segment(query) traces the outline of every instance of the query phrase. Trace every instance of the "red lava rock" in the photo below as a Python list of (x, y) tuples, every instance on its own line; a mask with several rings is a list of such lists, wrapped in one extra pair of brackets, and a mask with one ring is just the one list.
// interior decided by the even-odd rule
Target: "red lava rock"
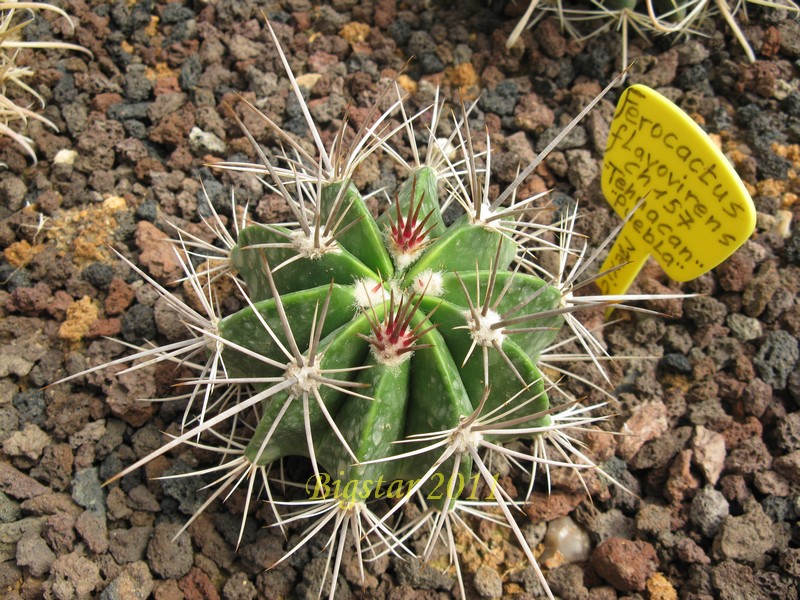
[(122, 102), (122, 98), (121, 94), (114, 92), (108, 93), (101, 93), (93, 96), (92, 101), (92, 105), (94, 109), (100, 112), (105, 113), (109, 107)]
[(148, 137), (151, 141), (173, 147), (186, 143), (190, 130), (196, 125), (193, 107), (190, 105), (186, 105), (162, 118), (157, 125), (150, 129)]
[(146, 180), (150, 178), (152, 173), (163, 173), (167, 171), (161, 161), (148, 156), (138, 161), (137, 162), (134, 168), (134, 172), (139, 179)]
[(54, 295), (52, 301), (48, 303), (47, 312), (55, 319), (62, 322), (66, 317), (67, 309), (73, 303), (73, 298), (68, 293), (63, 290), (57, 290)]
[(688, 563), (696, 563), (704, 565), (710, 564), (711, 560), (699, 545), (690, 538), (686, 537), (679, 540), (675, 545), (675, 550), (678, 558), (682, 561)]
[(94, 590), (102, 583), (99, 567), (88, 559), (83, 557), (77, 552), (60, 557), (54, 562), (50, 571), (50, 575), (54, 592), (53, 597), (60, 598), (89, 598)]
[(733, 449), (737, 447), (746, 440), (756, 436), (760, 437), (764, 428), (761, 423), (757, 418), (751, 416), (746, 418), (744, 422), (732, 422), (722, 433), (725, 439), (726, 445), (729, 449)]
[(669, 427), (667, 409), (663, 402), (656, 401), (642, 404), (635, 408), (631, 417), (623, 426), (622, 431), (624, 436), (618, 445), (617, 452), (625, 461), (630, 460), (646, 442), (661, 436)]
[(590, 559), (590, 563), (600, 577), (622, 592), (644, 591), (647, 580), (657, 569), (657, 557), (655, 549), (651, 544), (641, 541), (634, 541), (617, 538), (610, 538), (597, 546)]
[(770, 26), (765, 30), (763, 42), (759, 53), (766, 57), (771, 57), (776, 55), (780, 51), (781, 39), (780, 31), (775, 26)]
[(752, 495), (743, 476), (734, 474), (723, 476), (720, 480), (720, 489), (725, 497), (730, 502), (737, 502), (742, 503)]
[(779, 458), (774, 461), (773, 465), (776, 471), (785, 477), (786, 479), (795, 484), (800, 483), (800, 450), (798, 450)]
[(776, 89), (777, 80), (781, 77), (780, 69), (777, 64), (771, 61), (757, 61), (754, 64), (743, 67), (740, 72), (741, 76), (737, 86), (741, 91), (752, 91), (765, 98), (772, 97)]
[(305, 11), (298, 11), (296, 12), (292, 12), (292, 17), (295, 22), (298, 29), (302, 31), (311, 28), (312, 24), (311, 16), (309, 12)]
[(743, 291), (752, 278), (755, 267), (755, 262), (751, 256), (743, 252), (736, 252), (714, 270), (721, 288), (725, 290), (739, 292)]
[(59, 555), (66, 554), (73, 551), (76, 537), (74, 528), (76, 520), (75, 516), (71, 514), (63, 512), (48, 516), (45, 520), (42, 531), (42, 535), (52, 549)]
[(768, 470), (772, 465), (772, 457), (768, 449), (760, 436), (748, 438), (734, 449), (729, 451), (725, 464), (726, 470), (731, 473), (747, 476), (761, 471)]
[(109, 541), (105, 518), (93, 511), (87, 510), (78, 516), (75, 522), (75, 528), (86, 543), (90, 550), (96, 554), (103, 554), (109, 549)]
[(516, 126), (525, 131), (538, 132), (553, 126), (555, 119), (553, 111), (542, 102), (535, 93), (522, 95), (514, 111), (515, 122)]
[(109, 286), (109, 289), (104, 306), (107, 315), (118, 315), (123, 313), (130, 305), (135, 297), (135, 292), (126, 282), (118, 278), (113, 278)]
[(40, 282), (32, 287), (23, 287), (15, 289), (11, 294), (6, 304), (6, 308), (11, 312), (20, 312), (28, 314), (32, 313), (35, 314), (45, 310), (48, 306), (51, 293), (50, 288), (44, 283)]
[[(78, 147), (80, 155), (76, 166), (88, 172), (93, 172), (97, 170), (110, 170), (114, 167), (115, 157), (114, 146), (125, 138), (125, 132), (122, 124), (115, 120), (99, 118), (88, 120), (89, 126), (81, 135), (78, 142)], [(99, 116), (95, 112), (93, 116)], [(59, 149), (64, 147), (63, 143)]]
[(679, 62), (679, 56), (677, 50), (672, 49), (661, 54), (653, 61), (652, 66), (646, 73), (640, 74), (632, 74), (631, 79), (635, 78), (636, 83), (644, 84), (656, 88), (668, 85), (675, 79)]
[(378, 0), (375, 5), (374, 22), (376, 26), (382, 29), (386, 29), (397, 20), (397, 13), (396, 0)]
[(158, 409), (157, 403), (142, 402), (141, 398), (154, 398), (156, 384), (153, 377), (155, 367), (151, 366), (117, 376), (107, 388), (107, 403), (112, 413), (127, 423), (135, 427), (141, 427)]
[(678, 454), (669, 470), (670, 475), (665, 487), (664, 492), (665, 497), (672, 502), (677, 503), (684, 501), (690, 493), (697, 489), (700, 483), (697, 479), (691, 472), (692, 450), (683, 450)]
[(154, 278), (167, 283), (174, 282), (182, 275), (182, 269), (167, 235), (147, 221), (139, 221), (137, 225), (135, 237), (137, 246), (141, 252), (139, 259), (140, 262)]
[(555, 20), (547, 19), (540, 24), (536, 29), (534, 35), (539, 42), (539, 46), (546, 55), (551, 58), (559, 58), (563, 57), (567, 49), (567, 39), (562, 35), (559, 27)]
[(0, 490), (15, 498), (28, 499), (50, 492), (47, 488), (30, 477), (21, 472), (6, 462), (0, 462)]
[(753, 483), (757, 490), (766, 495), (771, 495), (779, 497), (787, 497), (791, 492), (791, 487), (786, 479), (775, 471), (757, 472), (754, 477)]
[(696, 465), (700, 467), (708, 483), (715, 486), (723, 469), (726, 455), (726, 447), (725, 438), (720, 434), (701, 426), (696, 426), (692, 445), (693, 453), (693, 460)]
[(118, 335), (121, 331), (121, 318), (112, 318), (110, 319), (99, 319), (93, 322), (85, 336), (86, 338), (107, 337), (112, 337)]
[(48, 492), (29, 499), (22, 502), (20, 506), (26, 514), (41, 515), (52, 515), (62, 513), (67, 513), (73, 515), (77, 515), (81, 510), (69, 495), (62, 493), (54, 493)]
[(311, 73), (323, 74), (327, 72), (330, 68), (339, 64), (339, 60), (336, 55), (324, 52), (318, 51), (310, 55), (308, 59), (308, 67)]
[(220, 596), (208, 577), (204, 572), (194, 566), (187, 576), (181, 579), (178, 584), (186, 600), (219, 600)]
[(583, 501), (585, 496), (581, 494), (570, 494), (558, 491), (555, 491), (549, 494), (538, 492), (533, 492), (524, 507), (526, 513), (533, 523), (548, 522), (559, 517), (566, 516)]
[(184, 596), (180, 589), (177, 581), (173, 580), (168, 580), (164, 581), (156, 581), (154, 589), (154, 600), (184, 600)]
[[(647, 309), (662, 313), (669, 318), (678, 319), (683, 316), (683, 300), (679, 299), (664, 299), (659, 298), (648, 300), (642, 303)], [(639, 282), (640, 292), (643, 294), (652, 294), (657, 295), (674, 294), (676, 290), (673, 290), (654, 279), (645, 277)]]
[(228, 570), (233, 562), (235, 557), (233, 549), (218, 532), (209, 516), (201, 513), (193, 522), (189, 527), (189, 532), (196, 547), (202, 549), (203, 554), (214, 561), (217, 565)]

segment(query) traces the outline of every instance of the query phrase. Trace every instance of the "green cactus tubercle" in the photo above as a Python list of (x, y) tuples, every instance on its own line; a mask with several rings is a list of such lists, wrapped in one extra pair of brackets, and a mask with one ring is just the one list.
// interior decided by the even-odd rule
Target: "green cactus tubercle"
[[(412, 172), (386, 213), (375, 221), (355, 185), (341, 182), (323, 184), (311, 219), (292, 228), (255, 224), (240, 231), (229, 260), (247, 287), (248, 306), (220, 321), (219, 332), (226, 345), (221, 355), (229, 376), (252, 380), (257, 391), (266, 392), (261, 417), (243, 454), (251, 464), (263, 466), (290, 455), (311, 456), (316, 469), (343, 481), (358, 481), (359, 500), (374, 492), (379, 480), (426, 481), (423, 490), (432, 486), (431, 470), (440, 454), (431, 450), (414, 454), (414, 436), (451, 430), (480, 407), (480, 414), (505, 414), (508, 427), (521, 433), (504, 433), (502, 441), (533, 436), (530, 429), (550, 425), (549, 401), (537, 363), (540, 352), (552, 342), (562, 324), (561, 292), (544, 280), (511, 267), (518, 247), (495, 222), (487, 205), (446, 225), (439, 207), (437, 173), (425, 165)], [(463, 452), (456, 467), (466, 480), (471, 475), (471, 454)], [(447, 475), (455, 468), (452, 457), (435, 470)], [(294, 382), (276, 393), (269, 392), (279, 380)]]

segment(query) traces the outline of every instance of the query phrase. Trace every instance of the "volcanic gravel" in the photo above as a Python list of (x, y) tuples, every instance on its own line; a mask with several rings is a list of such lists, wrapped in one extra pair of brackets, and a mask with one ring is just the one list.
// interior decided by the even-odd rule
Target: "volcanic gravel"
[[(124, 355), (126, 348), (108, 339), (174, 341), (182, 326), (118, 252), (181, 297), (180, 266), (166, 243), (175, 225), (206, 238), (200, 219), (211, 214), (203, 187), (215, 209), (230, 220), (230, 192), (262, 222), (283, 220), (287, 211), (251, 177), (214, 170), (220, 160), (258, 160), (232, 115), (234, 111), (262, 144), (275, 146), (277, 139), (241, 100), (253, 102), (288, 131), (309, 139), (305, 123), (265, 28), (264, 14), (272, 21), (296, 75), (304, 74), (308, 105), (330, 143), (347, 108), (358, 126), (383, 87), (395, 80), (409, 93), (409, 114), (431, 103), (437, 85), (453, 106), (479, 98), (469, 121), (475, 132), (492, 136), (494, 180), (504, 187), (613, 76), (619, 65), (619, 35), (613, 32), (581, 44), (562, 34), (555, 20), (543, 20), (508, 51), (504, 42), (528, 2), (340, 0), (319, 7), (308, 0), (174, 0), (63, 0), (58, 3), (74, 17), (74, 33), (58, 15), (41, 13), (24, 34), (31, 39), (62, 38), (90, 49), (92, 56), (67, 51), (23, 52), (18, 59), (36, 70), (31, 85), (48, 101), (43, 113), (59, 127), (58, 133), (31, 119), (27, 130), (41, 158), (36, 165), (9, 139), (0, 139), (0, 288), (0, 596), (7, 598), (195, 599), (316, 598), (325, 565), (324, 536), (268, 571), (301, 538), (302, 524), (280, 533), (266, 504), (255, 503), (239, 550), (235, 547), (245, 496), (215, 503), (173, 541), (174, 536), (205, 499), (201, 479), (153, 480), (213, 463), (210, 453), (190, 448), (170, 453), (105, 488), (101, 483), (163, 443), (179, 427), (184, 406), (138, 400), (167, 395), (184, 373), (164, 364), (117, 377), (119, 366), (57, 386), (45, 387), (66, 376)], [(626, 438), (595, 434), (585, 440), (601, 464), (626, 490), (589, 475), (585, 486), (570, 473), (554, 471), (552, 495), (539, 485), (519, 521), (534, 546), (545, 535), (541, 523), (569, 514), (589, 533), (593, 551), (585, 564), (551, 564), (546, 578), (561, 599), (796, 599), (800, 580), (800, 301), (800, 23), (788, 14), (751, 5), (744, 29), (759, 59), (751, 66), (721, 18), (709, 20), (708, 37), (643, 40), (631, 33), (630, 56), (636, 60), (627, 81), (658, 87), (711, 133), (745, 181), (759, 214), (756, 232), (729, 261), (694, 281), (677, 285), (652, 262), (641, 273), (633, 291), (698, 294), (685, 300), (652, 300), (643, 305), (662, 314), (614, 313), (620, 320), (600, 333), (610, 355), (629, 358), (607, 363), (615, 399), (606, 407), (608, 431), (626, 431)], [(600, 195), (599, 175), (611, 114), (621, 90), (613, 90), (544, 162), (519, 191), (522, 197), (550, 188), (554, 207), (581, 206), (580, 230), (596, 244), (619, 222)], [(458, 591), (451, 573), (417, 562), (386, 558), (369, 564), (362, 584), (353, 557), (348, 557), (339, 576), (337, 598), (446, 598)], [(471, 550), (462, 565), (469, 597), (535, 598), (544, 594), (520, 550), (483, 523), (475, 527), (492, 551)], [(387, 157), (373, 156), (355, 179), (361, 191), (395, 190), (402, 173)], [(565, 384), (588, 403), (608, 400), (589, 385), (576, 381)], [(575, 366), (582, 376), (606, 385), (586, 364)], [(235, 311), (243, 301), (231, 292), (222, 309)], [(526, 481), (503, 481), (524, 494)], [(288, 469), (308, 471), (300, 461)]]

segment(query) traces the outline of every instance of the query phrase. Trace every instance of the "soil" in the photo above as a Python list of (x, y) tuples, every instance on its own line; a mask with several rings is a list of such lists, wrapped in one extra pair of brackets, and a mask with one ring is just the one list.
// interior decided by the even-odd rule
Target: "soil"
[[(362, 121), (384, 85), (394, 80), (409, 94), (409, 113), (430, 104), (436, 88), (454, 104), (479, 99), (470, 122), (492, 137), (494, 179), (503, 187), (618, 72), (620, 36), (613, 31), (581, 43), (563, 35), (554, 19), (540, 22), (508, 51), (504, 43), (527, 3), (340, 0), (319, 7), (306, 0), (116, 1), (64, 0), (58, 4), (74, 17), (74, 32), (55, 14), (42, 14), (24, 32), (31, 39), (65, 38), (93, 52), (25, 51), (17, 59), (36, 70), (30, 84), (48, 101), (43, 113), (60, 128), (57, 133), (32, 120), (27, 129), (40, 157), (36, 165), (9, 139), (0, 139), (0, 282), (0, 591), (3, 598), (212, 599), (316, 597), (324, 563), (323, 538), (267, 571), (300, 537), (300, 523), (281, 535), (264, 503), (253, 506), (242, 544), (235, 549), (244, 495), (213, 503), (178, 539), (172, 539), (203, 499), (198, 480), (151, 478), (212, 463), (208, 452), (192, 449), (172, 452), (110, 486), (100, 484), (162, 443), (179, 428), (183, 406), (141, 401), (167, 395), (181, 374), (161, 365), (118, 376), (120, 365), (53, 387), (52, 382), (127, 353), (112, 337), (133, 344), (180, 340), (182, 325), (124, 258), (180, 296), (180, 266), (165, 243), (174, 224), (205, 237), (200, 220), (211, 213), (201, 188), (228, 222), (230, 190), (262, 222), (276, 222), (286, 215), (251, 177), (212, 169), (221, 160), (257, 160), (231, 111), (268, 147), (277, 140), (241, 100), (251, 101), (291, 133), (310, 139), (265, 27), (264, 14), (274, 23), (294, 71), (310, 89), (308, 102), (327, 142), (333, 139), (348, 106), (352, 123)], [(554, 472), (552, 493), (538, 487), (519, 522), (536, 546), (548, 521), (570, 514), (590, 538), (590, 560), (571, 564), (557, 558), (545, 563), (550, 588), (561, 599), (797, 598), (800, 575), (800, 301), (800, 78), (800, 23), (789, 14), (752, 5), (744, 29), (758, 59), (751, 65), (721, 18), (710, 17), (705, 36), (644, 39), (631, 35), (629, 83), (644, 82), (671, 98), (705, 128), (737, 168), (759, 211), (756, 232), (725, 264), (684, 285), (672, 281), (651, 261), (634, 284), (643, 293), (693, 292), (692, 298), (644, 303), (662, 315), (625, 313), (601, 334), (611, 356), (638, 357), (609, 365), (614, 395), (605, 429), (626, 432), (628, 437), (597, 436), (587, 441), (603, 466), (626, 490), (587, 478), (588, 495), (576, 478)], [(594, 241), (603, 239), (618, 222), (600, 194), (599, 175), (608, 127), (620, 89), (614, 89), (532, 175), (520, 195), (549, 189), (557, 207), (578, 201), (585, 216), (579, 227)], [(475, 525), (487, 548), (462, 538), (464, 578), (468, 597), (539, 597), (543, 592), (508, 534), (485, 523)], [(350, 558), (341, 568), (337, 598), (445, 598), (458, 591), (451, 571), (395, 558), (370, 563), (363, 582)], [(394, 190), (400, 174), (392, 161), (378, 155), (365, 164), (356, 182), (363, 191)], [(604, 399), (594, 388), (572, 381), (570, 391), (593, 403)], [(242, 302), (230, 293), (223, 308), (235, 310)], [(525, 482), (508, 480), (503, 484), (524, 494)]]

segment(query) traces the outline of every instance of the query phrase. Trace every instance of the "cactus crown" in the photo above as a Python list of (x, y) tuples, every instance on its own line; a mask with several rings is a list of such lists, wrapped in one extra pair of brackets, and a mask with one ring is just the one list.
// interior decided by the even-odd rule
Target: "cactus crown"
[[(229, 234), (217, 214), (207, 223), (220, 239), (214, 246), (178, 230), (176, 248), (199, 313), (140, 271), (180, 314), (193, 338), (159, 348), (149, 348), (123, 360), (174, 360), (197, 370), (184, 397), (189, 403), (180, 434), (118, 475), (123, 475), (181, 445), (196, 445), (221, 455), (220, 465), (193, 474), (215, 478), (202, 509), (247, 483), (246, 515), (258, 488), (264, 490), (279, 526), (307, 517), (316, 521), (292, 553), (329, 523), (335, 524), (327, 561), (333, 560), (332, 598), (343, 551), (366, 544), (371, 557), (408, 552), (407, 541), (425, 525), (431, 527), (425, 557), (444, 539), (464, 593), (455, 553), (454, 526), (468, 524), (461, 514), (497, 520), (498, 509), (547, 589), (542, 573), (512, 513), (520, 506), (498, 482), (490, 466), (498, 461), (531, 470), (531, 488), (539, 467), (566, 466), (582, 469), (595, 467), (569, 434), (598, 420), (554, 380), (569, 371), (556, 363), (575, 354), (558, 354), (572, 340), (601, 369), (602, 347), (572, 314), (581, 308), (606, 303), (602, 298), (573, 295), (594, 257), (573, 233), (575, 211), (544, 225), (530, 218), (540, 213), (542, 195), (517, 200), (517, 186), (570, 128), (565, 131), (495, 199), (490, 192), (491, 154), (487, 134), (485, 152), (475, 152), (465, 110), (448, 139), (435, 138), (444, 107), (438, 100), (425, 112), (408, 117), (400, 97), (382, 114), (375, 109), (349, 145), (338, 135), (329, 154), (322, 142), (284, 55), (279, 52), (311, 130), (320, 160), (263, 116), (291, 152), (272, 157), (245, 131), (262, 163), (218, 165), (263, 174), (269, 189), (283, 197), (294, 217), (293, 224), (248, 224), (245, 215)], [(406, 166), (409, 175), (385, 213), (376, 220), (351, 178), (362, 160), (380, 148)], [(301, 510), (287, 515), (272, 492), (272, 466), (288, 456), (307, 456), (313, 473), (307, 496), (293, 505)], [(232, 278), (246, 304), (240, 311), (222, 318), (214, 290), (221, 278)], [(431, 122), (425, 157), (416, 146), (413, 125), (428, 114)], [(391, 145), (392, 136), (407, 132), (413, 159), (407, 163)], [(411, 501), (423, 509), (408, 523), (393, 518)], [(199, 271), (189, 259), (196, 253), (215, 255)], [(400, 500), (390, 507), (378, 500), (388, 491)], [(388, 115), (400, 113), (400, 126), (390, 127)], [(574, 332), (555, 340), (565, 322)]]

